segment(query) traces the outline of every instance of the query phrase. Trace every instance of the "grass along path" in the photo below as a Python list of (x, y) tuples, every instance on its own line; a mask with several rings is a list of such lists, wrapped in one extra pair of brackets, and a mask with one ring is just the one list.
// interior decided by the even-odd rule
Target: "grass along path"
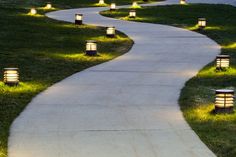
[[(17, 1), (13, 0), (0, 0), (0, 69), (7, 67), (18, 67), (20, 70), (20, 78), (21, 84), (17, 87), (9, 87), (0, 82), (0, 157), (4, 157), (7, 156), (7, 141), (9, 134), (9, 128), (12, 122), (21, 112), (34, 96), (53, 84), (75, 73), (92, 66), (105, 62), (125, 53), (130, 49), (133, 43), (127, 36), (119, 32), (116, 39), (109, 39), (105, 37), (105, 28), (84, 25), (84, 26), (77, 27), (69, 23), (55, 21), (44, 16), (45, 12), (50, 11), (41, 9), (36, 16), (27, 15), (30, 7), (33, 6), (38, 8), (45, 5), (46, 0), (21, 0)], [(95, 0), (82, 0), (78, 1), (74, 0), (62, 0), (58, 1), (54, 0), (56, 8), (58, 9), (90, 6), (94, 5)], [(96, 57), (89, 57), (84, 55), (85, 45), (85, 41), (89, 39), (93, 39), (98, 41), (98, 48), (100, 55)], [(118, 4), (132, 3), (128, 0), (117, 0)], [(3, 80), (1, 72), (0, 80)]]
[[(205, 30), (200, 32), (201, 33), (206, 35), (222, 46), (222, 54), (229, 54), (231, 57), (230, 69), (224, 72), (215, 72), (215, 62), (210, 63), (203, 68), (198, 74), (197, 76), (188, 81), (182, 91), (179, 101), (181, 108), (186, 119), (191, 126), (200, 137), (217, 156), (222, 157), (236, 157), (236, 113), (228, 115), (215, 115), (210, 112), (214, 109), (214, 90), (223, 88), (236, 89), (236, 21), (236, 8), (228, 5), (213, 5), (201, 4), (199, 5), (188, 5), (180, 6), (180, 5), (152, 7), (137, 9), (137, 18), (132, 20), (136, 21), (171, 25), (195, 31), (197, 31), (196, 25), (198, 17), (206, 17), (208, 25)], [(111, 14), (109, 11), (102, 12), (102, 15), (121, 19), (130, 20), (127, 15), (128, 15), (129, 9), (121, 9)]]

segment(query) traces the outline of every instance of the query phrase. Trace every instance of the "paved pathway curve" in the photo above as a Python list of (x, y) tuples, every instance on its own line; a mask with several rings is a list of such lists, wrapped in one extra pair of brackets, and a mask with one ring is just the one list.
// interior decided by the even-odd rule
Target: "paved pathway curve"
[[(181, 89), (186, 81), (193, 76), (205, 65), (214, 59), (216, 55), (220, 52), (219, 46), (212, 40), (202, 35), (189, 31), (169, 26), (122, 21), (101, 16), (97, 13), (106, 8), (87, 8), (85, 9), (75, 9), (58, 11), (47, 14), (50, 17), (55, 19), (73, 22), (74, 14), (78, 12), (85, 14), (85, 23), (106, 26), (113, 25), (118, 29), (122, 31), (132, 38), (136, 42), (130, 52), (114, 60), (88, 69), (74, 75), (54, 85), (34, 98), (25, 110), (14, 122), (11, 129), (11, 135), (9, 139), (9, 157), (178, 157), (216, 157), (200, 140), (197, 135), (193, 132), (184, 119), (178, 105), (178, 99)], [(160, 4), (175, 3), (172, 0)]]

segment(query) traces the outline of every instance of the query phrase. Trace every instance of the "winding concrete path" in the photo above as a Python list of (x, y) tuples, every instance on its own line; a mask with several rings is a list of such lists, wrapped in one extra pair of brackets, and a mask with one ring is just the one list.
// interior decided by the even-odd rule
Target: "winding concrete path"
[[(119, 30), (125, 33), (136, 42), (130, 52), (114, 60), (88, 69), (79, 73), (77, 73), (54, 85), (34, 98), (28, 106), (14, 122), (11, 129), (11, 134), (9, 140), (9, 157), (178, 157), (216, 157), (200, 140), (185, 121), (179, 108), (178, 99), (181, 89), (186, 81), (192, 77), (205, 65), (214, 59), (217, 54), (220, 53), (220, 47), (213, 41), (205, 36), (189, 31), (174, 27), (154, 24), (138, 23), (117, 20), (100, 16), (98, 12), (107, 8), (87, 8), (85, 9), (76, 9), (57, 11), (46, 15), (52, 18), (72, 22), (74, 21), (74, 14), (78, 12), (85, 14), (85, 23), (104, 26), (113, 25)], [(174, 1), (168, 1), (160, 4), (174, 3)]]

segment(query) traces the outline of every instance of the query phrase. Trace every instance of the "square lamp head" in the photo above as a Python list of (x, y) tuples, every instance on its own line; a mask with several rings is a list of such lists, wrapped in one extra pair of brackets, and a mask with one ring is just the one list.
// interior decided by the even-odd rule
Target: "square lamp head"
[(87, 40), (86, 43), (86, 55), (92, 56), (97, 55), (97, 42), (94, 40)]
[(110, 11), (112, 11), (116, 10), (116, 4), (115, 3), (111, 3), (110, 7)]
[(180, 4), (183, 5), (187, 4), (186, 1), (187, 0), (180, 0)]
[(47, 9), (52, 9), (52, 4), (49, 2), (48, 2), (45, 7)]
[(15, 86), (19, 84), (19, 72), (18, 68), (4, 68), (4, 75), (3, 80), (4, 78), (3, 82), (7, 85), (11, 86)]
[(136, 10), (130, 10), (129, 14), (129, 18), (135, 18), (136, 16)]
[(104, 0), (99, 0), (99, 5), (104, 5), (105, 4)]
[(229, 68), (230, 62), (230, 56), (228, 55), (217, 55), (216, 60), (216, 69), (219, 70), (227, 70), (225, 69)]
[(233, 112), (234, 104), (234, 90), (222, 89), (218, 90), (216, 90), (215, 93), (215, 113), (231, 113)]
[(83, 21), (83, 14), (75, 14), (75, 24), (78, 25), (82, 25)]
[(206, 26), (206, 18), (198, 18), (198, 26), (200, 29), (204, 29)]
[(106, 34), (107, 37), (114, 38), (115, 36), (115, 31), (116, 33), (115, 27), (111, 26), (113, 27), (107, 27)]

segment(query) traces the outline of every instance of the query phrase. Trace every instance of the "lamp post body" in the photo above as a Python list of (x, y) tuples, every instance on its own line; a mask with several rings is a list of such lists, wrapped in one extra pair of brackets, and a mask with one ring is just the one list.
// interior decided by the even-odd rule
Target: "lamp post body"
[(136, 16), (136, 11), (134, 10), (130, 10), (129, 14), (129, 18), (135, 18)]
[(233, 112), (234, 104), (234, 90), (220, 89), (222, 90), (216, 90), (215, 93), (215, 113), (231, 113)]
[(206, 26), (206, 19), (204, 18), (199, 18), (198, 21), (198, 28), (200, 29), (204, 29)]
[(107, 27), (106, 34), (107, 37), (114, 38), (115, 36), (115, 27)]
[(30, 14), (35, 15), (37, 14), (37, 10), (35, 8), (31, 8), (30, 13)]
[(86, 55), (91, 56), (97, 55), (97, 42), (93, 40), (89, 40), (87, 41), (86, 42)]
[(51, 9), (52, 8), (52, 4), (48, 2), (49, 3), (47, 3), (45, 8), (47, 9)]
[(228, 55), (218, 55), (216, 58), (216, 69), (219, 70), (227, 70), (225, 69), (229, 68), (230, 62), (230, 56)]
[(83, 23), (83, 14), (75, 14), (75, 24), (78, 25), (82, 25)]
[(7, 85), (11, 86), (15, 86), (19, 84), (19, 72), (18, 68), (4, 68), (4, 74), (3, 78), (4, 78), (3, 82)]
[(116, 4), (115, 3), (111, 3), (110, 7), (110, 11), (115, 11), (116, 9)]

